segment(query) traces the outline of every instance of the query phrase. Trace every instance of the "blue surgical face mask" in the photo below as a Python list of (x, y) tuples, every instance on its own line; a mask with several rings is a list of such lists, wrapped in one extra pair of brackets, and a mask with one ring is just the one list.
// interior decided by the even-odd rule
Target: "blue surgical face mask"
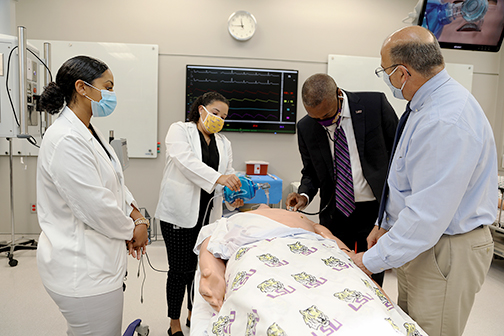
[(85, 84), (101, 92), (101, 99), (99, 102), (95, 101), (86, 95), (86, 96), (90, 101), (91, 99), (92, 115), (95, 117), (105, 117), (111, 114), (114, 110), (117, 104), (117, 101), (115, 93), (107, 90), (100, 90), (92, 85), (84, 81)]
[(392, 92), (394, 97), (398, 99), (405, 99), (403, 95), (402, 91), (406, 83), (406, 81), (405, 81), (400, 89), (393, 86), (390, 80), (390, 76), (397, 70), (399, 66), (397, 66), (390, 74), (390, 75), (383, 71), (383, 78), (386, 84), (388, 85)]

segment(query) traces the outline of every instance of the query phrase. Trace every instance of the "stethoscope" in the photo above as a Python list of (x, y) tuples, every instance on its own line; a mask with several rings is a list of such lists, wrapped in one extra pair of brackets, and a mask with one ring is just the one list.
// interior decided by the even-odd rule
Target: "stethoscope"
[[(327, 208), (331, 202), (333, 197), (334, 197), (334, 193), (332, 193), (332, 195), (329, 201), (320, 211), (313, 213), (306, 212), (298, 209), (297, 212), (307, 215), (318, 215), (327, 209)], [(293, 211), (294, 208), (289, 206), (288, 208), (287, 206), (287, 210), (292, 211)]]
[[(336, 129), (340, 129), (341, 125), (341, 121), (338, 122), (339, 119), (342, 118), (343, 103), (342, 101), (344, 98), (344, 96), (338, 96), (339, 107), (337, 112), (333, 120), (334, 120), (333, 124), (336, 123), (337, 123)], [(321, 125), (324, 129), (326, 133), (328, 136), (329, 140), (333, 142), (333, 143), (337, 141), (331, 134), (327, 126)]]
[[(334, 193), (332, 193), (330, 199), (327, 203), (322, 209), (317, 212), (311, 213), (303, 211), (298, 209), (297, 212), (299, 212), (306, 215), (318, 215), (327, 209), (334, 197)], [(336, 116), (333, 120), (337, 121), (341, 116), (341, 112), (343, 108), (343, 104), (342, 100), (344, 99), (344, 96), (340, 95), (338, 95), (338, 101), (341, 107), (339, 108)], [(334, 143), (337, 141), (330, 133), (327, 126), (322, 125), (322, 126), (327, 134), (330, 141)], [(292, 211), (294, 210), (294, 207), (287, 206), (287, 210)], [(337, 126), (338, 130), (341, 126), (341, 121)]]

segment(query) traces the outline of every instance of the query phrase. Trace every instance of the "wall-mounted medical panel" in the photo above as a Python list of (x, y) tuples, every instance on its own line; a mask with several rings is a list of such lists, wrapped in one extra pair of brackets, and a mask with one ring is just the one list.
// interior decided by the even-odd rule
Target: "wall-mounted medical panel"
[[(79, 55), (85, 55), (100, 59), (108, 65), (114, 76), (114, 90), (117, 96), (118, 104), (115, 111), (109, 117), (99, 118), (92, 118), (92, 123), (107, 139), (110, 130), (114, 131), (115, 138), (126, 138), (128, 145), (128, 153), (130, 158), (157, 158), (158, 86), (158, 45), (112, 43), (30, 40), (28, 42), (40, 50), (44, 49), (44, 42), (49, 42), (51, 46), (51, 62), (50, 66), (54, 80), (61, 65), (69, 58)], [(13, 143), (13, 155), (37, 155), (38, 149), (22, 139), (16, 139)], [(0, 140), (0, 155), (8, 155), (8, 142)], [(44, 69), (39, 65), (38, 71), (41, 75)], [(44, 86), (39, 77), (39, 88)], [(40, 136), (36, 136), (37, 142), (41, 141)], [(0, 97), (0, 103), (4, 98), (3, 93)], [(5, 72), (5, 54), (4, 57), (4, 74)]]
[[(17, 36), (4, 35), (0, 34), (0, 138), (15, 138), (18, 136), (26, 136), (29, 132), (36, 136), (40, 134), (37, 128), (39, 125), (39, 118), (38, 114), (35, 110), (35, 102), (34, 97), (37, 93), (38, 85), (38, 69), (36, 55), (38, 56), (39, 52), (33, 45), (26, 45), (26, 40), (22, 51), (23, 55), (26, 59), (22, 71), (22, 75), (20, 75), (19, 59), (20, 49), (17, 42), (18, 38)], [(21, 97), (20, 90), (22, 89), (27, 93)], [(21, 76), (23, 79), (22, 86), (19, 85)], [(20, 106), (20, 99), (25, 102)], [(20, 27), (24, 31), (24, 27)]]

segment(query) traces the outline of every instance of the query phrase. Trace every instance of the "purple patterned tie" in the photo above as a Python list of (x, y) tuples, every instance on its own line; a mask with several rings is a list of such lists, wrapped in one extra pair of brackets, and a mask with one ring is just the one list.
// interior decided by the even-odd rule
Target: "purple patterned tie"
[(349, 217), (355, 208), (355, 202), (353, 186), (353, 182), (349, 152), (347, 140), (345, 133), (342, 127), (340, 127), (341, 119), (340, 115), (334, 134), (334, 172), (336, 180), (335, 197), (336, 195), (336, 206), (345, 216)]

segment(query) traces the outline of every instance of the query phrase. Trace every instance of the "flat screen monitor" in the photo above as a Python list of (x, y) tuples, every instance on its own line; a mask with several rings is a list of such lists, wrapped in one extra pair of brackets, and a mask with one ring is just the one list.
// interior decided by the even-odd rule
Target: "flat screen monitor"
[(209, 91), (215, 91), (221, 94), (229, 100), (230, 106), (224, 126), (223, 131), (272, 133), (296, 133), (296, 117), (298, 74), (297, 70), (254, 68), (187, 65), (186, 88), (186, 122), (192, 104), (197, 97)]
[(437, 38), (442, 48), (471, 50), (495, 52), (499, 51), (503, 39), (504, 27), (504, 0), (466, 0), (462, 1), (458, 0), (424, 0), (423, 7), (420, 13), (418, 24), (432, 31)]

